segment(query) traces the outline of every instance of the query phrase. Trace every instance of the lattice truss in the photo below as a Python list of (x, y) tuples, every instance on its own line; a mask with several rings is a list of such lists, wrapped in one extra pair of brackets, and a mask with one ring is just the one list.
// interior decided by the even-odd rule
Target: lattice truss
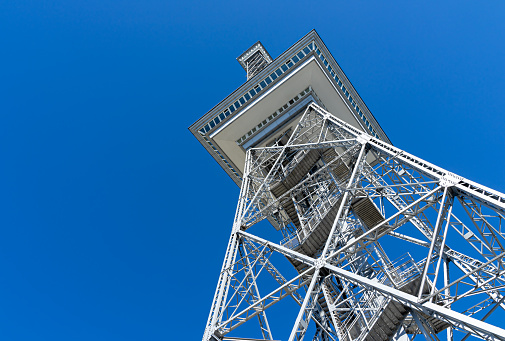
[[(252, 149), (247, 152), (244, 177), (233, 227), (203, 340), (262, 339), (302, 340), (306, 336), (316, 340), (381, 340), (422, 338), (436, 340), (443, 338), (463, 340), (470, 336), (488, 340), (505, 340), (505, 330), (500, 327), (505, 307), (504, 227), (505, 195), (453, 174), (366, 134), (336, 118), (315, 104), (310, 104), (287, 143), (279, 142), (270, 147)], [(266, 218), (275, 228), (263, 222)]]

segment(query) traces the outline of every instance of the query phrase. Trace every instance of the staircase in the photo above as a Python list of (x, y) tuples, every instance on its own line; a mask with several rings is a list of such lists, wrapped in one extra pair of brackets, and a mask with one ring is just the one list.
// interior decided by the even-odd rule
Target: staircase
[[(295, 165), (293, 169), (287, 174), (284, 179), (270, 189), (272, 193), (276, 198), (280, 197), (299, 183), (308, 173), (314, 166), (320, 158), (320, 152), (316, 149), (306, 151), (302, 151), (304, 155), (301, 156), (301, 161)], [(283, 208), (296, 228), (300, 228), (300, 223), (296, 209), (292, 200), (285, 200), (282, 205)]]
[[(377, 294), (371, 293), (371, 304), (379, 308), (371, 315), (364, 319), (353, 311), (342, 312), (334, 309), (339, 290), (330, 285), (323, 285), (323, 289), (318, 298), (319, 304), (324, 311), (328, 315), (339, 333), (339, 338), (344, 341), (390, 341), (404, 323), (410, 311), (408, 307)], [(306, 221), (301, 222), (293, 200), (285, 200), (282, 206), (292, 222), (297, 227), (297, 233), (284, 240), (281, 244), (305, 255), (315, 258), (324, 246), (327, 240), (341, 203), (341, 197), (329, 195), (325, 202), (317, 203), (319, 214), (315, 215)], [(285, 194), (303, 179), (320, 159), (327, 163), (335, 159), (337, 152), (331, 148), (323, 151), (315, 150), (303, 151), (303, 155), (297, 155), (298, 161), (284, 179), (271, 188), (272, 194), (278, 198)], [(385, 220), (381, 212), (370, 198), (359, 198), (351, 203), (351, 207), (356, 217), (362, 222), (365, 229), (370, 229)], [(420, 285), (420, 274), (411, 272), (406, 278), (399, 277), (395, 279), (397, 289), (416, 296)], [(331, 173), (339, 183), (343, 181), (349, 176), (349, 168), (344, 161), (340, 160), (330, 166)], [(430, 316), (423, 316), (437, 334), (449, 325)], [(296, 260), (288, 258), (299, 274), (307, 269), (307, 265)], [(406, 325), (406, 333), (415, 332), (411, 326)], [(382, 233), (389, 225), (385, 225), (379, 229), (378, 233)], [(430, 289), (430, 285), (424, 285), (427, 293)], [(384, 277), (383, 282), (389, 281)]]
[[(410, 308), (392, 300), (384, 298), (386, 303), (383, 309), (375, 318), (370, 321), (371, 325), (369, 331), (365, 330), (360, 338), (361, 340), (372, 341), (389, 341), (395, 335), (410, 311)], [(420, 275), (405, 283), (397, 289), (410, 294), (416, 294), (420, 285)]]

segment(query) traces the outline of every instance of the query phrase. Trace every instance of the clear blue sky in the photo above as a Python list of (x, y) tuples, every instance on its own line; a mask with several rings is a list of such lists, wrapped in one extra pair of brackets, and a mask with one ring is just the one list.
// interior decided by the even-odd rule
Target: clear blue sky
[(259, 39), (274, 58), (314, 27), (395, 145), (451, 171), (501, 191), (505, 191), (505, 119), (505, 1), (462, 1), (392, 2), (340, 1), (239, 2), (235, 1), (69, 1), (0, 1), (0, 339), (7, 340), (196, 340), (201, 338), (233, 218), (239, 190), (190, 134), (187, 127), (245, 81), (245, 73), (234, 58)]

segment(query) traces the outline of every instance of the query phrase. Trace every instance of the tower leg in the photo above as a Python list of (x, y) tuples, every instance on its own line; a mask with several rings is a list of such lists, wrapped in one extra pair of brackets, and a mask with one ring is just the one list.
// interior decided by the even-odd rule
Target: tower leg
[(314, 309), (320, 289), (321, 279), (319, 273), (319, 269), (316, 269), (314, 273), (306, 294), (305, 298), (301, 307), (290, 336), (288, 341), (292, 341), (296, 340), (299, 341), (303, 340), (305, 334), (307, 330), (307, 327)]
[(238, 247), (238, 236), (236, 232), (231, 234), (221, 272), (219, 278), (207, 323), (203, 338), (203, 341), (213, 340), (210, 338), (213, 336), (217, 323), (221, 317), (222, 309), (225, 303), (225, 300), (227, 296), (231, 277), (231, 267), (235, 260)]

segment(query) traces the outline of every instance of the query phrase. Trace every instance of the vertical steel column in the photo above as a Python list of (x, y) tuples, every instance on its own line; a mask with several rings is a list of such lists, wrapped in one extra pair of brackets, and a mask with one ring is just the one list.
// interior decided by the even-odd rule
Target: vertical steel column
[[(271, 340), (273, 340), (273, 338), (265, 311), (263, 310), (261, 314), (258, 314), (258, 318), (263, 337), (265, 339), (267, 339), (267, 337)], [(255, 292), (256, 292), (257, 300), (260, 300), (261, 298), (258, 287), (256, 281), (256, 277), (255, 279), (253, 275), (252, 281), (253, 279), (253, 284)], [(243, 248), (247, 264), (251, 271), (252, 271), (252, 269), (251, 264), (249, 260), (248, 255), (246, 248)], [(263, 257), (263, 250), (262, 250), (259, 255), (257, 259), (257, 260), (261, 260), (260, 259), (259, 257)], [(265, 326), (262, 326), (264, 322)]]
[[(448, 286), (450, 282), (449, 265), (449, 261), (450, 261), (444, 254), (443, 258), (444, 282), (444, 286), (446, 286), (445, 293), (445, 295), (448, 301), (450, 298), (450, 287)], [(452, 341), (453, 339), (453, 330), (452, 326), (451, 326), (447, 328), (447, 341)], [(450, 309), (450, 304), (446, 307)]]
[(438, 235), (440, 230), (443, 212), (445, 209), (445, 205), (447, 193), (447, 187), (444, 187), (443, 197), (442, 197), (436, 223), (431, 242), (429, 252), (427, 256), (425, 265), (422, 274), (420, 287), (418, 295), (418, 299), (421, 300), (422, 295), (424, 287), (426, 280), (427, 274), (431, 260), (432, 255)]
[[(431, 302), (433, 299), (433, 294), (435, 291), (439, 273), (440, 267), (441, 262), (442, 262), (445, 245), (447, 236), (448, 229), (450, 225), (450, 218), (452, 213), (453, 203), (453, 197), (449, 192), (449, 196), (448, 205), (450, 205), (447, 215), (446, 224), (443, 235), (443, 238), (440, 246), (439, 247), (439, 257), (435, 271), (435, 277), (433, 281), (433, 285), (431, 289), (430, 294), (432, 296), (430, 300)], [(445, 273), (445, 268), (444, 271)]]
[(322, 253), (321, 256), (323, 258), (327, 256), (328, 249), (331, 243), (334, 238), (335, 231), (339, 221), (342, 214), (343, 209), (346, 204), (350, 191), (349, 189), (351, 188), (358, 169), (362, 161), (363, 156), (368, 142), (364, 142), (359, 153), (356, 163), (350, 178), (348, 184), (338, 211), (329, 234)]
[(249, 185), (248, 175), (250, 167), (251, 152), (246, 152), (246, 162), (244, 172), (244, 178), (242, 182), (241, 190), (237, 207), (233, 226), (219, 278), (214, 297), (203, 338), (203, 341), (210, 340), (213, 334), (216, 323), (221, 317), (221, 311), (228, 293), (230, 279), (231, 277), (229, 268), (235, 261), (238, 245), (239, 237), (236, 232), (240, 229), (241, 221), (242, 217), (241, 213), (243, 209), (245, 198)]
[(302, 330), (299, 331), (300, 324), (308, 324), (307, 321), (302, 321), (305, 313), (305, 310), (310, 309), (307, 313), (306, 320), (310, 320), (310, 315), (312, 314), (313, 306), (308, 308), (309, 302), (311, 299), (315, 300), (314, 293), (316, 290), (315, 297), (319, 291), (320, 278), (319, 274), (320, 270), (319, 269), (315, 269), (311, 282), (309, 285), (305, 298), (301, 307), (289, 338), (289, 341), (299, 340), (303, 340), (304, 335), (308, 326), (302, 325)]

